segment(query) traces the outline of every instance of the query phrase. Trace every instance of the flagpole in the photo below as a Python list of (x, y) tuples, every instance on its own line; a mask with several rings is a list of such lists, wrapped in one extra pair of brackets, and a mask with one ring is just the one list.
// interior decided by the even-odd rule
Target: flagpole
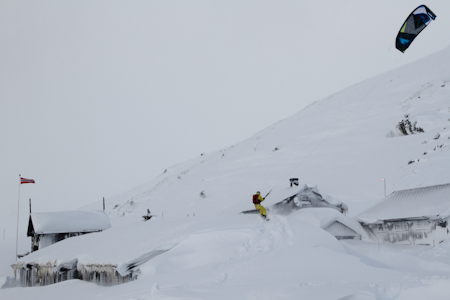
[(19, 217), (20, 199), (20, 195), (21, 179), (20, 180), (21, 175), (19, 173), (19, 186), (18, 199), (18, 203), (17, 220), (17, 225), (16, 242), (16, 256), (15, 261), (17, 261), (18, 247), (18, 241), (19, 223)]

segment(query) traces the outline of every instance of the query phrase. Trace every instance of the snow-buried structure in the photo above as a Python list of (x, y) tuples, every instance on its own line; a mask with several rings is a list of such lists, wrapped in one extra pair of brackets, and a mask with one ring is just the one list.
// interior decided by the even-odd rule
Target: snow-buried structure
[[(156, 256), (168, 251), (168, 249), (158, 249), (139, 255), (133, 259), (127, 260), (128, 255), (122, 256), (113, 256), (112, 261), (116, 260), (122, 263), (100, 262), (105, 258), (104, 251), (94, 258), (87, 259), (82, 251), (75, 251), (85, 259), (74, 258), (74, 254), (67, 254), (69, 249), (83, 247), (84, 243), (73, 239), (69, 241), (62, 241), (72, 237), (85, 238), (87, 233), (91, 233), (93, 244), (89, 245), (100, 248), (94, 235), (104, 230), (111, 228), (111, 224), (108, 215), (101, 211), (93, 211), (82, 210), (78, 211), (72, 211), (37, 213), (30, 214), (27, 236), (31, 236), (33, 253), (12, 265), (16, 278), (20, 276), (20, 284), (25, 287), (38, 286), (43, 286), (73, 279), (77, 279), (95, 283), (104, 286), (110, 286), (124, 283), (135, 280), (140, 273), (139, 266)], [(65, 259), (56, 259), (59, 257), (65, 257)]]
[(346, 204), (328, 195), (319, 192), (316, 184), (305, 184), (303, 188), (295, 194), (274, 205), (273, 209), (279, 213), (287, 213), (291, 211), (300, 209), (304, 208), (317, 207), (325, 207), (334, 209), (338, 211), (343, 214), (347, 214), (348, 208)]
[(372, 236), (370, 232), (366, 229), (362, 227), (360, 223), (353, 219), (345, 216), (334, 209), (328, 208), (310, 208), (299, 211), (301, 214), (310, 216), (306, 219), (313, 220), (314, 225), (318, 226), (329, 233), (335, 237), (339, 240), (353, 239), (355, 240), (372, 241)]
[(450, 184), (437, 185), (398, 191), (393, 192), (384, 200), (355, 217), (362, 225), (373, 233), (380, 242), (385, 242), (418, 245), (427, 245), (434, 246), (446, 239), (449, 235), (448, 222), (450, 215)]
[(97, 232), (111, 228), (111, 224), (108, 215), (101, 211), (89, 210), (81, 210), (77, 211), (66, 211), (54, 212), (30, 213), (27, 236), (31, 238), (31, 252), (33, 252), (51, 245), (62, 240), (72, 237), (83, 235), (88, 233)]
[(20, 261), (12, 265), (15, 273), (16, 281), (18, 274), (20, 277), (20, 283), (22, 287), (43, 286), (73, 279), (77, 279), (95, 283), (104, 286), (111, 286), (129, 282), (137, 279), (140, 273), (139, 266), (158, 255), (159, 255), (171, 249), (165, 249), (163, 250), (155, 250), (144, 254), (119, 266), (117, 264), (99, 263), (79, 263), (78, 259), (75, 259), (58, 263), (57, 261), (44, 263), (24, 262)]
[[(303, 209), (316, 217), (320, 220), (320, 227), (334, 236), (339, 240), (345, 239), (368, 240), (369, 238), (366, 232), (358, 222), (345, 216), (348, 210), (348, 208), (346, 204), (324, 193), (319, 193), (317, 185), (313, 184), (304, 184), (306, 185), (293, 195), (273, 205), (269, 210), (277, 214), (285, 215), (301, 209)], [(259, 214), (259, 210), (249, 210), (241, 212), (245, 214)]]
[[(305, 208), (318, 207), (322, 207), (331, 208), (336, 210), (343, 214), (347, 214), (348, 208), (346, 204), (328, 195), (319, 192), (316, 184), (305, 184), (304, 187), (294, 194), (275, 204), (269, 209), (276, 213), (283, 214), (288, 214), (296, 210)], [(259, 210), (253, 209), (255, 210), (250, 210), (244, 211), (241, 213), (248, 214), (259, 214)]]

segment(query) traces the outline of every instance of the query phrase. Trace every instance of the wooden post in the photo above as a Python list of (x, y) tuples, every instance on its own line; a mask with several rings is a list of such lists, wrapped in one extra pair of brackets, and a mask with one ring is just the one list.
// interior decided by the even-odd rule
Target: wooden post
[(103, 196), (103, 211), (105, 211), (105, 199)]

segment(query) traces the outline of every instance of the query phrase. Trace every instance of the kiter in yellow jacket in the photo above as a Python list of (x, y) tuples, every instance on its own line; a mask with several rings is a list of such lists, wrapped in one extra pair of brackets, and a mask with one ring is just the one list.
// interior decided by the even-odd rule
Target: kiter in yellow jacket
[(255, 206), (256, 209), (260, 212), (261, 216), (261, 217), (266, 218), (267, 213), (265, 208), (261, 205), (259, 204), (266, 199), (260, 195), (260, 194), (259, 190), (254, 196), (253, 194), (253, 202)]

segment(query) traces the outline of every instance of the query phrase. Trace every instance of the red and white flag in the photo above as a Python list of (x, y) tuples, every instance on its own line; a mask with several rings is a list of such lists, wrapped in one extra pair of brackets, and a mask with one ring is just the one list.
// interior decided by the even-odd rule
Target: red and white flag
[(21, 184), (29, 183), (33, 183), (34, 185), (35, 181), (32, 179), (20, 178), (21, 180)]

